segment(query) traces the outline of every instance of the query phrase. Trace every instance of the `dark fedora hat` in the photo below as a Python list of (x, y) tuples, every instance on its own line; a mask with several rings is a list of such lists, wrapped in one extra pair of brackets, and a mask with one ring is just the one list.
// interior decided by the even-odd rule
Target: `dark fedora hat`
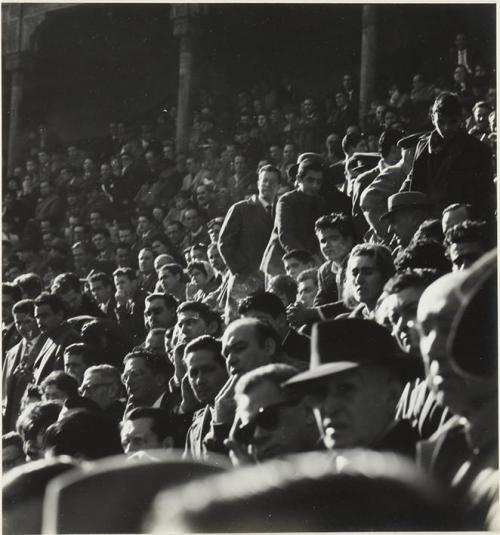
[(378, 364), (398, 367), (410, 362), (411, 358), (403, 355), (398, 349), (396, 342), (386, 329), (372, 320), (348, 318), (347, 319), (329, 320), (317, 323), (313, 326), (311, 340), (311, 353), (309, 370), (298, 374), (285, 382), (285, 386), (299, 386), (312, 381), (316, 381), (332, 375), (348, 371), (366, 365)]
[(303, 162), (308, 161), (312, 163), (320, 165), (326, 169), (324, 160), (320, 154), (311, 152), (307, 152), (299, 155), (297, 159), (297, 163), (292, 165), (287, 169), (287, 173), (290, 179), (295, 180), (300, 166)]
[(351, 158), (348, 165), (351, 172), (362, 172), (373, 169), (379, 162), (381, 158), (380, 154), (376, 153), (355, 153)]
[(431, 205), (428, 198), (424, 193), (417, 191), (404, 191), (406, 192), (401, 192), (391, 195), (388, 199), (388, 211), (379, 218), (382, 220), (391, 217), (391, 215), (400, 210), (411, 208), (427, 208)]

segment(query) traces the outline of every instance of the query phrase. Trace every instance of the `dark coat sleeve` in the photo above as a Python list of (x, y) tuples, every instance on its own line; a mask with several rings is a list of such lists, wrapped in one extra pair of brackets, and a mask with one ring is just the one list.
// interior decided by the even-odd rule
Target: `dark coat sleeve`
[(277, 224), (279, 241), (286, 253), (294, 249), (304, 249), (308, 250), (308, 247), (300, 241), (296, 234), (295, 230), (297, 225), (301, 220), (300, 215), (297, 210), (297, 206), (292, 197), (286, 195), (278, 200), (276, 212), (276, 220)]
[(242, 272), (248, 263), (248, 258), (241, 252), (240, 242), (243, 223), (243, 216), (240, 204), (235, 204), (229, 209), (220, 232), (218, 244), (219, 251), (224, 261), (232, 274), (235, 275)]

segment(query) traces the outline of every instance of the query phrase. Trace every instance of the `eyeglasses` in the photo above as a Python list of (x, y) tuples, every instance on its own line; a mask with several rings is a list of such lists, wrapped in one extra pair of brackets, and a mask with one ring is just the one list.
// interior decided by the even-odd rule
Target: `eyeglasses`
[(257, 427), (269, 431), (275, 430), (279, 423), (279, 413), (281, 408), (296, 406), (299, 402), (299, 400), (290, 400), (259, 408), (256, 415), (244, 425), (239, 425), (235, 432), (235, 436), (236, 440), (247, 446), (253, 443), (255, 431)]

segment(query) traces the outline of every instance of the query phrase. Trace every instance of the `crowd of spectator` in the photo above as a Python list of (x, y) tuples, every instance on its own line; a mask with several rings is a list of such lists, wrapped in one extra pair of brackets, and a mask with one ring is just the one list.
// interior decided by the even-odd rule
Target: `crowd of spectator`
[(114, 121), (103, 138), (67, 145), (43, 123), (25, 141), (23, 161), (3, 181), (2, 379), (3, 469), (11, 473), (4, 491), (4, 510), (11, 533), (32, 533), (21, 508), (34, 496), (30, 481), (43, 488), (54, 475), (120, 453), (135, 461), (161, 464), (160, 449), (182, 451), (183, 460), (216, 465), (223, 473), (160, 493), (147, 520), (151, 531), (337, 531), (377, 529), (498, 529), (498, 434), (496, 332), (496, 94), (493, 74), (475, 57), (460, 33), (450, 54), (450, 67), (436, 83), (415, 72), (409, 89), (392, 84), (383, 99), (372, 101), (368, 114), (360, 119), (356, 78), (345, 73), (341, 86), (321, 101), (298, 93), (292, 84), (277, 89), (265, 84), (233, 96), (233, 112), (217, 110), (209, 93), (200, 94), (185, 152), (175, 145), (175, 108), (134, 124)]

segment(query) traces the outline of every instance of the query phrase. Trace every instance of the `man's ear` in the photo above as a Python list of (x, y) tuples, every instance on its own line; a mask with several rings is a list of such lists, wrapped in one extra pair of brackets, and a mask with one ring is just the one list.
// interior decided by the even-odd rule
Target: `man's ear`
[(174, 441), (173, 437), (169, 436), (167, 436), (161, 443), (162, 448), (168, 449), (169, 450), (174, 449)]
[(267, 356), (271, 357), (274, 356), (277, 352), (277, 345), (274, 339), (270, 338), (267, 338), (264, 342), (264, 350)]

